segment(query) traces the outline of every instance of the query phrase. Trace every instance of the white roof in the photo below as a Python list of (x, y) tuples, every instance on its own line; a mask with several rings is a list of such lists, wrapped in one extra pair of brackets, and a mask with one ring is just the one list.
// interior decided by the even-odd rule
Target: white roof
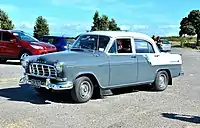
[(90, 34), (101, 35), (113, 37), (125, 37), (130, 36), (135, 38), (144, 39), (152, 42), (153, 41), (154, 42), (152, 38), (149, 36), (145, 34), (136, 32), (132, 32), (118, 31), (91, 31), (93, 32), (88, 32), (83, 34)]

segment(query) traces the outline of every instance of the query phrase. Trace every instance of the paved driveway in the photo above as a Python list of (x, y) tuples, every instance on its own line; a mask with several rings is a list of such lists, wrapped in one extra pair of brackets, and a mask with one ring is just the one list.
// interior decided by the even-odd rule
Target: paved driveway
[[(42, 98), (36, 95), (32, 88), (25, 86), (18, 86), (16, 78), (23, 74), (20, 66), (11, 64), (5, 65), (0, 65), (0, 90), (0, 128), (6, 128), (4, 127), (12, 128), (16, 127), (25, 128), (59, 128), (63, 127), (70, 128), (118, 128), (120, 127), (135, 128), (197, 128), (200, 124), (200, 69), (199, 71), (200, 63), (200, 52), (188, 49), (173, 49), (173, 52), (183, 54), (183, 68), (185, 72), (185, 76), (177, 78), (173, 80), (173, 86), (169, 86), (168, 90), (161, 92), (151, 92), (141, 87), (130, 93), (112, 96), (108, 96), (104, 99), (92, 100), (84, 104), (73, 104), (67, 94), (53, 95)], [(7, 80), (2, 80), (6, 77)]]

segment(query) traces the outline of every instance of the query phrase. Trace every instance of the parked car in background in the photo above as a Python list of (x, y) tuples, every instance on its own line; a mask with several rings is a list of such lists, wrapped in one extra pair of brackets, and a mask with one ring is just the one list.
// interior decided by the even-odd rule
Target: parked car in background
[(163, 52), (167, 52), (171, 51), (171, 43), (166, 39), (160, 39), (160, 50)]
[(29, 56), (22, 61), (22, 65), (25, 70), (24, 77), (20, 78), (20, 83), (33, 85), (36, 91), (40, 94), (42, 94), (44, 90), (70, 90), (66, 92), (71, 92), (72, 99), (76, 102), (81, 103), (89, 101), (93, 95), (102, 95), (102, 90), (110, 89), (115, 94), (119, 93), (121, 88), (136, 85), (143, 85), (141, 84), (152, 86), (154, 90), (161, 91), (165, 90), (170, 85), (172, 85), (172, 79), (183, 74), (182, 69), (182, 57), (178, 54), (164, 53), (160, 52), (153, 39), (150, 37), (144, 34), (132, 32), (94, 31), (79, 35), (79, 36), (70, 49), (70, 51), (53, 53), (47, 55)]
[(75, 38), (74, 37), (70, 37), (56, 36), (40, 36), (38, 39), (41, 41), (55, 45), (57, 49), (57, 51), (64, 51), (70, 48), (70, 47), (73, 43), (75, 40)]
[(53, 45), (47, 43), (41, 42), (32, 36), (27, 33), (23, 32), (25, 31), (15, 30), (0, 30), (0, 62), (3, 63), (10, 59), (21, 59), (26, 56), (33, 55), (38, 55), (45, 54), (49, 53), (56, 52), (56, 47)]

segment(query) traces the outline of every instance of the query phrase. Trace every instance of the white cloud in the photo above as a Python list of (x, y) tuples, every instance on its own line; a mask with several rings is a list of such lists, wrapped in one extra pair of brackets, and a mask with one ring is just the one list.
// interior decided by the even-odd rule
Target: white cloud
[(132, 29), (148, 29), (150, 27), (147, 25), (138, 25), (140, 24), (136, 25), (138, 24), (134, 25), (133, 24)]
[(170, 33), (166, 33), (165, 36), (178, 36), (178, 33), (176, 32), (168, 32)]
[(2, 11), (10, 12), (14, 12), (19, 11), (19, 8), (17, 6), (10, 4), (0, 4), (0, 9), (4, 10)]
[(130, 11), (131, 13), (134, 9), (143, 8), (148, 8), (153, 6), (152, 2), (146, 2), (142, 4), (130, 4), (129, 2), (118, 0), (96, 0), (95, 2), (92, 0), (51, 0), (51, 3), (56, 6), (66, 5), (66, 4), (74, 6), (76, 8), (78, 8), (85, 11), (91, 11), (100, 10), (101, 7), (101, 10), (107, 10), (112, 11), (111, 7), (112, 8), (115, 8), (114, 11), (118, 11), (115, 9), (119, 9), (121, 12), (120, 8), (125, 8), (124, 12), (125, 11)]
[(176, 25), (160, 25), (162, 26), (158, 26), (158, 28), (163, 29), (174, 28), (178, 28), (180, 26)]
[(135, 24), (130, 26), (128, 25), (122, 25), (118, 26), (122, 29), (120, 30), (131, 30), (144, 29), (148, 29), (149, 27), (150, 26), (146, 25)]
[(34, 26), (34, 22), (22, 21), (15, 21), (13, 22), (15, 26), (14, 30), (15, 29), (26, 30), (32, 30)]
[(130, 30), (130, 26), (126, 25), (121, 25), (119, 26), (121, 30)]
[(22, 28), (33, 29), (34, 25), (34, 23), (32, 22), (21, 22), (19, 27)]

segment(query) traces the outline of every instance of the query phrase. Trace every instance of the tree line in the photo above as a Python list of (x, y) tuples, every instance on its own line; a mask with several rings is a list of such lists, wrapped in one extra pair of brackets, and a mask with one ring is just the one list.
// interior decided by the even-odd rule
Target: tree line
[[(180, 37), (185, 37), (186, 35), (188, 36), (192, 36), (196, 35), (197, 36), (196, 41), (196, 46), (200, 46), (200, 40), (199, 42), (200, 38), (200, 10), (193, 10), (188, 14), (189, 15), (183, 18), (182, 19), (180, 23), (180, 29), (179, 33)], [(181, 45), (183, 46), (184, 44), (182, 43)]]
[[(186, 35), (191, 36), (197, 35), (196, 45), (199, 46), (200, 46), (200, 10), (191, 10), (187, 17), (182, 18), (181, 22), (180, 23), (180, 27), (179, 36), (181, 37), (185, 37)], [(96, 11), (93, 17), (93, 25), (92, 25), (90, 30), (88, 31), (101, 31), (99, 30), (108, 31), (116, 31), (120, 30), (120, 28), (117, 24), (115, 20), (116, 19), (111, 18), (111, 20), (109, 19), (107, 15), (103, 14), (104, 15), (100, 16), (98, 11)], [(47, 21), (44, 17), (40, 16), (39, 15), (36, 19), (34, 28), (33, 33), (34, 37), (36, 37), (37, 39), (38, 36), (49, 35), (49, 25)], [(10, 18), (9, 18), (7, 13), (1, 9), (0, 10), (0, 29), (11, 30), (15, 27)]]
[[(99, 13), (100, 12), (96, 11), (93, 18), (93, 25), (92, 25), (90, 30), (88, 31), (97, 31), (102, 30), (107, 31), (105, 30), (115, 31), (120, 30), (116, 22), (113, 18), (110, 21), (108, 17), (108, 16), (103, 14), (100, 18)], [(39, 15), (36, 19), (33, 32), (33, 36), (36, 38), (40, 37), (38, 36), (49, 35), (50, 31), (49, 29), (49, 25), (47, 21), (44, 17), (40, 16)], [(9, 17), (7, 13), (1, 9), (0, 10), (0, 29), (9, 30), (15, 29), (14, 28), (15, 26), (12, 21)]]

